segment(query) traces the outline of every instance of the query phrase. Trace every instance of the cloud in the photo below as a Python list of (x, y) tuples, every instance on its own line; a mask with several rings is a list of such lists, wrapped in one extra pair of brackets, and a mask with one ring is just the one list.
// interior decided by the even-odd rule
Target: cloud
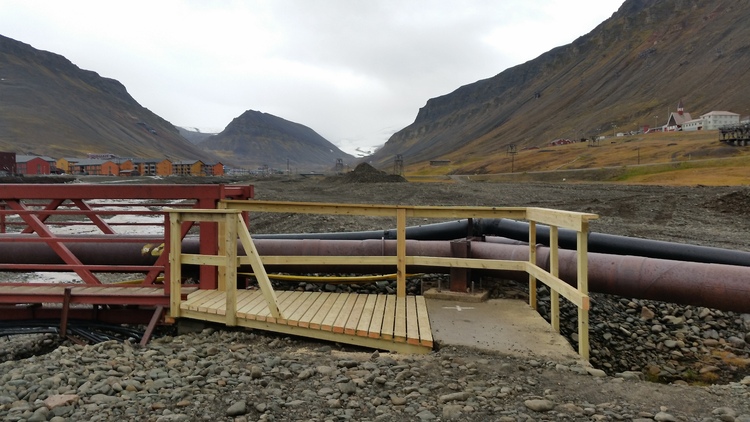
[(410, 124), (427, 99), (449, 93), (465, 84), (489, 77), (587, 33), (617, 10), (622, 0), (576, 1), (543, 0), (507, 1), (464, 0), (460, 2), (440, 0), (426, 1), (272, 0), (224, 1), (176, 0), (113, 2), (78, 0), (0, 0), (0, 27), (3, 35), (65, 56), (78, 66), (121, 81), (138, 102), (176, 125), (196, 127), (209, 131), (223, 128), (247, 109), (263, 111), (310, 127), (329, 140), (352, 151), (358, 146), (369, 147), (383, 144), (392, 133)]

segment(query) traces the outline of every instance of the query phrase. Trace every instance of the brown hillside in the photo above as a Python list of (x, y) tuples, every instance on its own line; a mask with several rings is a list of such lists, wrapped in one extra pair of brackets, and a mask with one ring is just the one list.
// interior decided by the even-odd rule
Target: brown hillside
[(429, 100), (419, 112), (414, 123), (395, 134), (371, 159), (378, 168), (388, 168), (396, 154), (402, 154), (408, 167), (436, 159), (449, 159), (455, 165), (454, 172), (464, 173), (504, 171), (494, 168), (498, 157), (504, 157), (511, 143), (519, 148), (544, 145), (556, 138), (587, 138), (617, 131), (632, 131), (645, 125), (664, 124), (669, 111), (675, 111), (678, 101), (683, 100), (687, 111), (695, 117), (712, 110), (728, 110), (745, 115), (750, 112), (750, 87), (742, 84), (743, 74), (750, 65), (750, 29), (745, 25), (750, 15), (750, 3), (727, 0), (627, 0), (614, 15), (591, 32), (568, 45), (554, 49), (529, 62), (511, 68), (491, 78), (466, 85), (447, 95)]
[(62, 56), (41, 50), (0, 35), (0, 150), (47, 155), (52, 157), (81, 156), (87, 153), (112, 153), (124, 157), (167, 157), (175, 159), (201, 159), (208, 162), (218, 160), (215, 156), (194, 146), (182, 138), (174, 126), (142, 106), (129, 95), (125, 87), (116, 80), (101, 77), (97, 73), (80, 69)]

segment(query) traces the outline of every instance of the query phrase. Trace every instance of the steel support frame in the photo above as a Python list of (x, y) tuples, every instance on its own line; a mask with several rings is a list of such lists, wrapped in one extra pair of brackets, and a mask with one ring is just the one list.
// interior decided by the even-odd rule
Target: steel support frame
[[(114, 230), (86, 202), (90, 200), (125, 199), (193, 200), (193, 208), (204, 209), (215, 209), (220, 199), (251, 199), (254, 193), (253, 186), (231, 186), (210, 184), (202, 185), (195, 184), (183, 185), (102, 185), (8, 184), (3, 186), (0, 196), (1, 223), (6, 221), (5, 215), (11, 210), (18, 214), (28, 226), (24, 229), (23, 233), (35, 233), (47, 243), (62, 260), (67, 268), (76, 272), (86, 284), (101, 284), (98, 279), (70, 250), (59, 237), (54, 234), (45, 223), (50, 216), (68, 201), (72, 202), (85, 216), (105, 234), (115, 234)], [(218, 229), (216, 223), (201, 223), (201, 237), (200, 252), (207, 254), (214, 254), (218, 251), (217, 238)], [(168, 270), (168, 248), (166, 244), (164, 252), (147, 274), (144, 284), (152, 284), (159, 274)], [(203, 268), (200, 275), (201, 288), (216, 288), (217, 282), (216, 268)], [(42, 210), (34, 210), (24, 205), (24, 201), (40, 201), (48, 201)], [(189, 231), (190, 225), (185, 225), (182, 229), (182, 237)], [(5, 233), (4, 225), (0, 229), (0, 233)]]

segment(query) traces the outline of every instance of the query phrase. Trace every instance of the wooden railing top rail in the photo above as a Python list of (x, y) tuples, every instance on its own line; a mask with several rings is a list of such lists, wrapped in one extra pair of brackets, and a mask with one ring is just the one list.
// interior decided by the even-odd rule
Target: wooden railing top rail
[(297, 202), (250, 200), (222, 200), (219, 205), (229, 209), (237, 209), (245, 211), (320, 214), (355, 215), (372, 216), (387, 216), (394, 217), (397, 210), (404, 210), (407, 218), (417, 217), (424, 218), (507, 218), (532, 220), (537, 222), (574, 230), (581, 230), (583, 223), (598, 218), (596, 214), (566, 211), (534, 207), (493, 207), (471, 206), (427, 206), (329, 203)]

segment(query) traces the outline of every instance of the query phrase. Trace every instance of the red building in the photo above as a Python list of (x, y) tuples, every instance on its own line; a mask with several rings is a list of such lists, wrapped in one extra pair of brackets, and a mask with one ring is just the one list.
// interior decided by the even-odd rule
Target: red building
[(40, 156), (16, 155), (16, 161), (17, 173), (25, 175), (49, 175), (54, 167), (50, 165), (50, 161), (54, 162), (55, 161), (47, 157)]
[(0, 176), (11, 175), (17, 174), (16, 157), (16, 152), (0, 152)]

